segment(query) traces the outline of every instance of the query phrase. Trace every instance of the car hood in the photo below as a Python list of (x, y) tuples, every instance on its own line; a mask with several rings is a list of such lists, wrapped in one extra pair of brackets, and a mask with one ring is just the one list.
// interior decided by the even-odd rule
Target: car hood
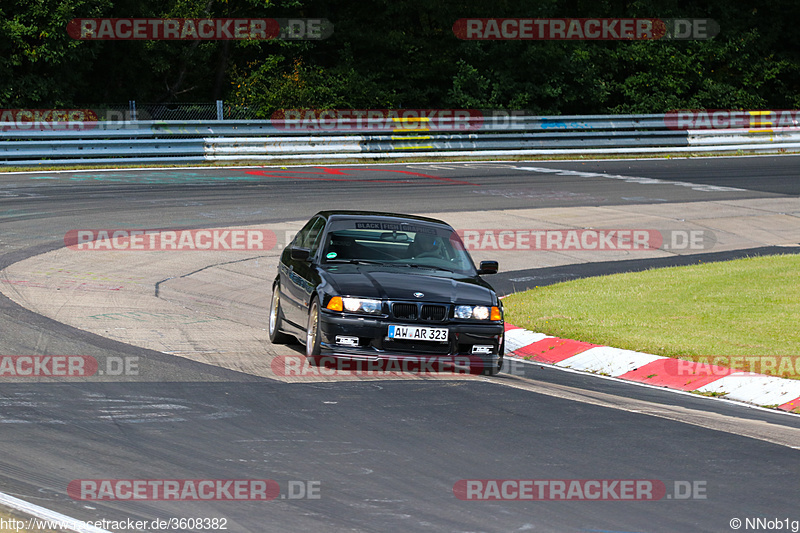
[[(378, 269), (367, 265), (338, 265), (324, 270), (324, 276), (338, 294), (349, 296), (395, 300), (415, 300), (429, 302), (498, 305), (496, 294), (487, 283), (477, 277), (459, 277), (455, 274), (439, 275), (432, 275), (435, 270), (421, 269), (408, 272), (407, 268)], [(423, 297), (416, 297), (414, 293), (423, 293)]]

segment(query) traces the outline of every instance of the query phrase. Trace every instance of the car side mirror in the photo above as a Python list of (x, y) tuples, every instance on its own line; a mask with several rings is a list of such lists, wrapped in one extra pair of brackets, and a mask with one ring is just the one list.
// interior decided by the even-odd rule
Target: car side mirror
[(292, 247), (290, 251), (291, 259), (299, 261), (308, 261), (310, 257), (310, 250), (306, 248)]
[(478, 275), (489, 274), (497, 274), (499, 266), (497, 261), (480, 261), (480, 267), (478, 270)]

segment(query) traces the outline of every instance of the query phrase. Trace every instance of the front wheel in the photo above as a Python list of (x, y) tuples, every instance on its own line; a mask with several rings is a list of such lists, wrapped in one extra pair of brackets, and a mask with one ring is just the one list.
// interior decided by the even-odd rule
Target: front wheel
[(497, 374), (502, 367), (502, 361), (498, 361), (498, 363), (494, 365), (488, 366), (484, 368), (483, 369), (482, 374), (486, 376), (493, 376)]
[(279, 284), (274, 286), (269, 318), (268, 330), (270, 341), (274, 344), (288, 344), (291, 340), (290, 336), (282, 332), (281, 333), (282, 321), (282, 314), (279, 290)]
[(321, 341), (319, 321), (320, 310), (319, 309), (319, 300), (315, 296), (309, 309), (308, 322), (306, 330), (306, 355), (313, 363), (317, 360), (321, 353)]
[(492, 376), (496, 375), (502, 370), (504, 363), (504, 339), (499, 348), (499, 357), (497, 363), (494, 365), (483, 369), (483, 375)]

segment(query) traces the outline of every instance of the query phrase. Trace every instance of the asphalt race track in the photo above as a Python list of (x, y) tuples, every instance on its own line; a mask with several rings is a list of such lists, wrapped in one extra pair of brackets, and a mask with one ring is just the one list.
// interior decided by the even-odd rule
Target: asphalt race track
[[(0, 491), (81, 520), (152, 520), (156, 518), (225, 518), (228, 531), (433, 531), (650, 532), (731, 531), (731, 518), (800, 519), (800, 417), (533, 365), (490, 379), (299, 383), (284, 383), (131, 346), (61, 324), (0, 296), (0, 355), (87, 355), (99, 357), (137, 356), (147, 361), (148, 375), (133, 379), (105, 380), (54, 378), (31, 382), (0, 377)], [(305, 219), (320, 209), (361, 209), (445, 214), (454, 212), (791, 198), (800, 195), (800, 156), (573, 162), (456, 163), (232, 169), (119, 170), (0, 174), (0, 270), (26, 258), (63, 247), (65, 231), (75, 228), (196, 228), (253, 225)], [(66, 494), (70, 481), (82, 479), (267, 479), (277, 481), (282, 495), (272, 501), (80, 501)], [(657, 480), (667, 491), (658, 501), (463, 501), (453, 493), (461, 480)], [(542, 268), (507, 271), (490, 280), (503, 292), (596, 273), (686, 261), (678, 257), (634, 265), (613, 262)], [(291, 498), (301, 481), (306, 490), (317, 487), (319, 498)], [(717, 254), (716, 259), (747, 255), (747, 250)], [(794, 252), (788, 248), (764, 248), (761, 253)], [(255, 287), (264, 293), (264, 307), (269, 306), (269, 287)], [(4, 291), (15, 287), (0, 275)]]

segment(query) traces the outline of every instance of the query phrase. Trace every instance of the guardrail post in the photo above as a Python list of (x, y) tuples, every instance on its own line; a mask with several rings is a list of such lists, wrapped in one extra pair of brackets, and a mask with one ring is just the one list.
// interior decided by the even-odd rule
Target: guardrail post
[(135, 100), (130, 100), (129, 102), (130, 120), (133, 121), (137, 121), (136, 104)]
[(223, 102), (222, 100), (218, 100), (216, 101), (217, 113), (217, 120), (219, 121), (223, 120)]

